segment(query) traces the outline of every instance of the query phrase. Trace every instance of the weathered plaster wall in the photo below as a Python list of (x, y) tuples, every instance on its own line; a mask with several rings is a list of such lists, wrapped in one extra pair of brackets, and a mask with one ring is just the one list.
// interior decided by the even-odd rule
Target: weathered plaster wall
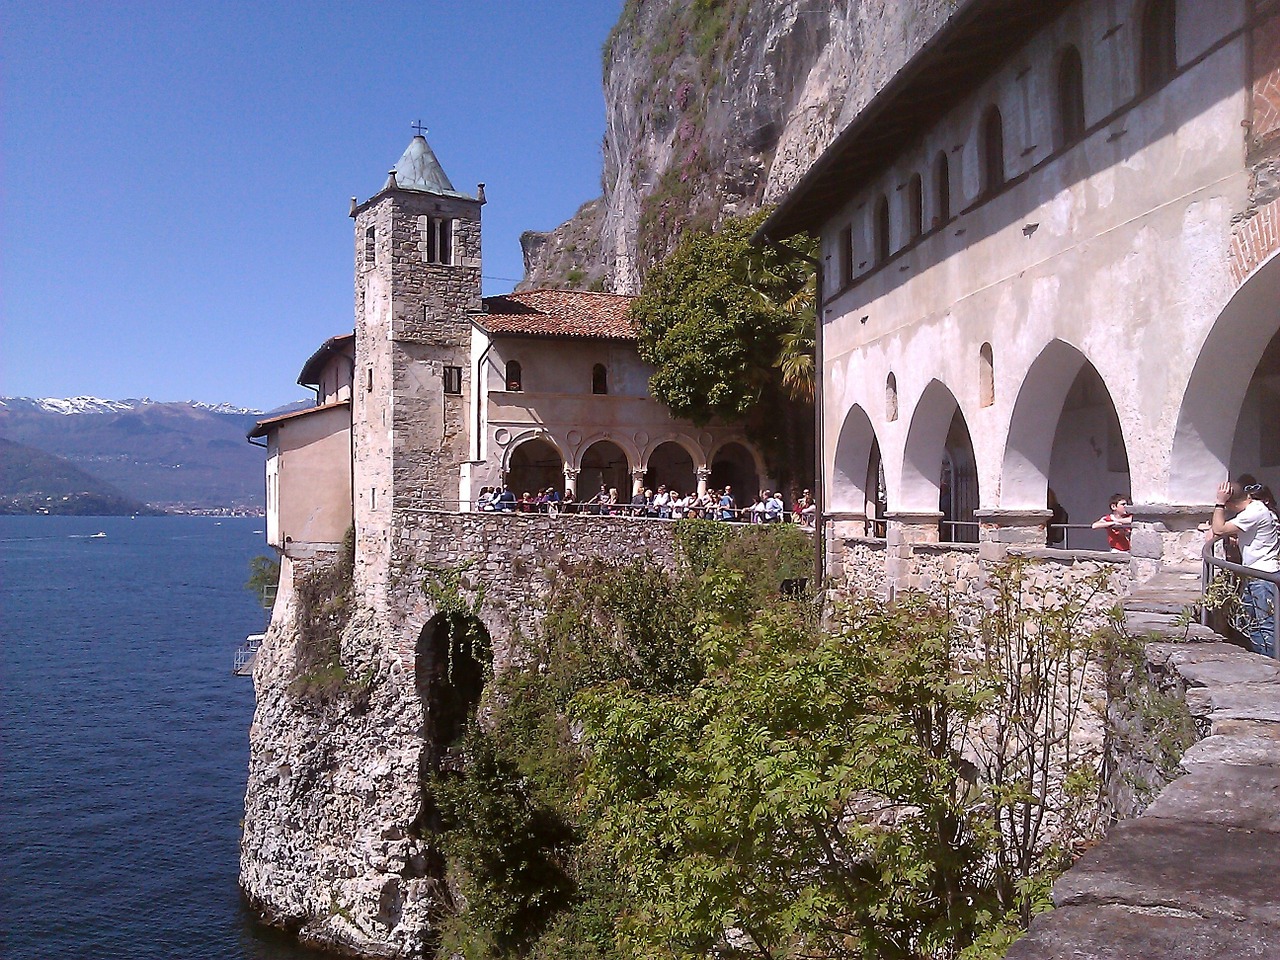
[[(532, 338), (495, 337), (485, 359), (482, 388), (484, 442), (479, 453), (485, 463), (471, 465), (469, 487), (474, 496), (480, 486), (500, 483), (510, 469), (512, 453), (524, 442), (537, 436), (547, 440), (558, 450), (564, 466), (576, 477), (588, 448), (599, 440), (608, 440), (623, 450), (634, 477), (645, 472), (655, 451), (665, 443), (676, 443), (688, 454), (694, 470), (710, 468), (716, 450), (729, 441), (740, 443), (753, 454), (758, 476), (765, 477), (764, 464), (754, 446), (738, 430), (714, 421), (702, 427), (672, 416), (667, 408), (649, 395), (648, 380), (654, 369), (640, 359), (632, 342), (544, 340)], [(509, 392), (504, 374), (509, 359), (521, 363), (523, 390)], [(592, 367), (601, 362), (608, 370), (608, 394), (592, 394)], [(590, 482), (576, 486), (579, 500), (595, 494)], [(473, 346), (473, 356), (485, 355)], [(623, 495), (632, 493), (629, 481)]]
[[(838, 270), (829, 270), (830, 315), (824, 333), (827, 396), (824, 447), (828, 476), (851, 445), (840, 435), (852, 408), (864, 410), (882, 450), (891, 511), (937, 509), (937, 469), (909, 437), (927, 438), (958, 403), (973, 436), (984, 508), (1043, 508), (1047, 463), (1062, 401), (1083, 358), (1098, 370), (1116, 407), (1128, 452), (1133, 498), (1141, 502), (1204, 503), (1212, 487), (1187, 500), (1195, 481), (1170, 486), (1176, 432), (1195, 362), (1237, 286), (1230, 253), (1237, 224), (1254, 203), (1241, 123), (1249, 107), (1247, 34), (1236, 33), (1245, 22), (1246, 3), (1236, 0), (1218, 5), (1179, 4), (1178, 60), (1186, 69), (1162, 90), (1135, 100), (1136, 4), (1083, 2), (1009, 58), (1008, 63), (877, 180), (851, 196), (822, 231), (829, 262), (837, 262), (841, 230), (853, 225), (859, 277), (844, 288)], [(1086, 122), (1095, 127), (1081, 143), (1055, 155), (1054, 88), (1057, 53), (1067, 42), (1077, 46), (1084, 62)], [(963, 213), (912, 245), (907, 242), (904, 184), (912, 173), (925, 173), (925, 224), (937, 208), (927, 175), (939, 151), (950, 158), (952, 208)], [(1006, 187), (988, 200), (980, 199), (979, 120), (993, 102), (1003, 115)], [(893, 257), (880, 267), (872, 254), (872, 209), (881, 192), (889, 198)], [(853, 482), (833, 487), (833, 510), (862, 510), (857, 463), (844, 469)], [(994, 403), (982, 406), (978, 350), (985, 341), (994, 347)], [(886, 408), (886, 378), (896, 375), (901, 414), (891, 421)], [(1244, 392), (1247, 377), (1222, 391)]]
[(342, 405), (320, 410), (282, 422), (275, 432), (267, 469), (269, 488), (274, 484), (275, 490), (268, 505), (268, 543), (282, 550), (289, 543), (340, 543), (351, 525), (351, 439), (349, 406)]

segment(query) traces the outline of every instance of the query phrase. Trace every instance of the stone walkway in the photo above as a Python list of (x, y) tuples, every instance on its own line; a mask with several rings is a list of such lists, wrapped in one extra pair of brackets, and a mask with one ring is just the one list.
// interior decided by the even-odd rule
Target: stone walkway
[(1129, 633), (1150, 638), (1146, 652), (1150, 669), (1176, 675), (1185, 688), (1187, 703), (1204, 737), (1182, 757), (1184, 775), (1166, 787), (1141, 816), (1113, 825), (1102, 842), (1078, 861), (1053, 887), (1055, 909), (1034, 919), (1028, 934), (1010, 949), (1007, 960), (1242, 960), (1246, 958), (1280, 958), (1280, 665), (1228, 643), (1206, 627), (1178, 625), (1179, 612), (1199, 598), (1197, 574), (1167, 573), (1138, 589), (1124, 603)]

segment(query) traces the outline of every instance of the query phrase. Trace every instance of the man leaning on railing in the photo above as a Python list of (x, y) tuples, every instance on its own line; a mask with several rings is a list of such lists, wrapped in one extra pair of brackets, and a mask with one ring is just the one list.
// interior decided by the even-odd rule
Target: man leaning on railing
[[(1218, 485), (1211, 525), (1214, 538), (1235, 537), (1239, 545), (1242, 565), (1250, 570), (1275, 575), (1280, 573), (1280, 527), (1275, 516), (1261, 501), (1254, 498), (1262, 489), (1260, 484), (1241, 485), (1235, 482), (1225, 482)], [(1272, 658), (1276, 657), (1275, 640), (1276, 592), (1280, 587), (1266, 579), (1247, 575), (1243, 588), (1242, 601), (1250, 622), (1249, 637), (1253, 651)]]

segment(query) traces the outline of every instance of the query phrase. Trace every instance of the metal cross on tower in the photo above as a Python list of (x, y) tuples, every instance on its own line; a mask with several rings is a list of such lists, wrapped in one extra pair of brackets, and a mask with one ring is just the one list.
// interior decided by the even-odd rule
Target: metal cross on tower
[(412, 124), (411, 123), (411, 128), (415, 130), (417, 136), (424, 136), (427, 129), (419, 119)]

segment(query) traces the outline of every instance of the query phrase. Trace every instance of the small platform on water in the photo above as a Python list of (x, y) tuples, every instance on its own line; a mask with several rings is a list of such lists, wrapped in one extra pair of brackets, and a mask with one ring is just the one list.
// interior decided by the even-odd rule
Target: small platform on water
[(243, 645), (236, 650), (233, 663), (233, 674), (237, 676), (252, 676), (255, 658), (264, 638), (264, 634), (256, 634), (247, 636)]

